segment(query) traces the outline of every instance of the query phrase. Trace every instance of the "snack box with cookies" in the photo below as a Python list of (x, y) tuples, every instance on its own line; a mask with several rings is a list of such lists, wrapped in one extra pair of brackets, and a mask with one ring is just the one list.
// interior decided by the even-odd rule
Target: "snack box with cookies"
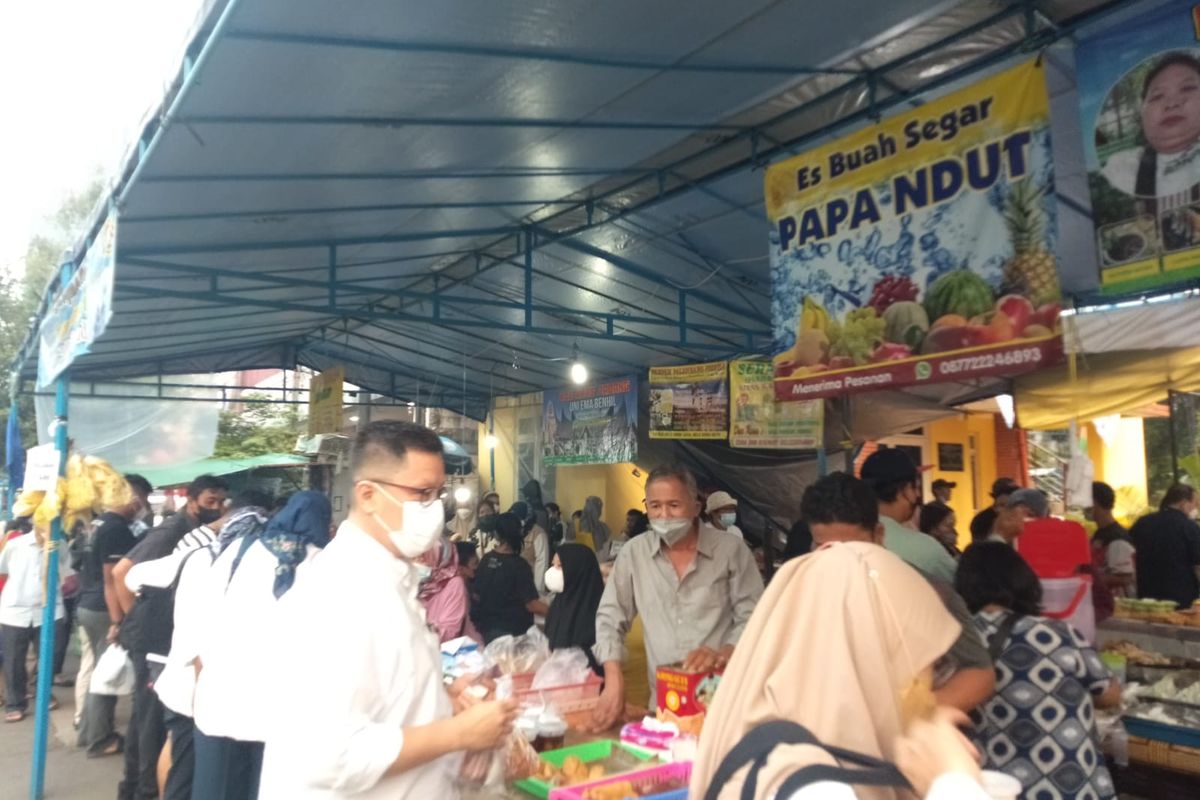
[(639, 769), (655, 759), (654, 754), (639, 748), (612, 740), (604, 739), (542, 753), (540, 768), (537, 774), (527, 779), (515, 782), (515, 787), (535, 797), (546, 800), (554, 789), (603, 779)]
[(656, 671), (657, 718), (661, 721), (675, 723), (683, 733), (699, 735), (707, 710), (721, 681), (721, 672), (688, 672), (677, 666), (661, 666)]

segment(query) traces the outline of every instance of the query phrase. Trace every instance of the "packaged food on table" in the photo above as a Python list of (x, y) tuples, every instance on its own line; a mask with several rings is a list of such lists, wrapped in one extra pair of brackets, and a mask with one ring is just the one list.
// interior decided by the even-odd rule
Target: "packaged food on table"
[(657, 720), (675, 724), (681, 732), (699, 736), (702, 728), (707, 710), (713, 699), (721, 681), (721, 672), (688, 672), (677, 666), (664, 666), (657, 669), (656, 680)]

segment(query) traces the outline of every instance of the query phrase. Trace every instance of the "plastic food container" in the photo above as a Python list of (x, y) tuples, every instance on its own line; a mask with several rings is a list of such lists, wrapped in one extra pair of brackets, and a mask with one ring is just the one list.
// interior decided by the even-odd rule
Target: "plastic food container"
[(550, 793), (549, 800), (587, 800), (590, 790), (619, 783), (630, 783), (642, 800), (687, 800), (687, 786), (691, 776), (692, 766), (690, 762), (657, 766), (574, 786), (555, 789)]
[[(605, 739), (541, 753), (541, 759), (556, 767), (561, 767), (568, 757), (574, 756), (587, 765), (603, 764), (608, 772), (614, 777), (635, 771), (654, 758), (653, 754), (612, 740)], [(547, 800), (556, 789), (549, 784), (534, 777), (515, 782), (516, 788), (542, 800)]]

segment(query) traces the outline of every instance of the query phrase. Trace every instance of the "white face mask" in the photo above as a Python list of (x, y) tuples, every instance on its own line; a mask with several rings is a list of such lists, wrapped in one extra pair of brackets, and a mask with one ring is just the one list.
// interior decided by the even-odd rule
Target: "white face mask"
[(690, 530), (693, 522), (693, 518), (659, 518), (650, 520), (650, 526), (670, 547), (685, 537)]
[(438, 539), (444, 527), (444, 506), (439, 498), (424, 504), (418, 501), (398, 501), (379, 485), (373, 483), (376, 489), (391, 502), (403, 509), (403, 522), (400, 530), (391, 530), (387, 524), (377, 513), (371, 514), (376, 522), (387, 531), (391, 542), (406, 559), (414, 559), (426, 553)]
[(545, 574), (545, 587), (551, 592), (558, 594), (564, 592), (564, 574), (561, 567), (550, 567)]
[(719, 515), (718, 518), (721, 524), (725, 528), (732, 527), (736, 521), (736, 512), (727, 512)]
[(1188, 511), (1188, 517), (1193, 520), (1196, 520), (1200, 515), (1200, 507), (1194, 506)]

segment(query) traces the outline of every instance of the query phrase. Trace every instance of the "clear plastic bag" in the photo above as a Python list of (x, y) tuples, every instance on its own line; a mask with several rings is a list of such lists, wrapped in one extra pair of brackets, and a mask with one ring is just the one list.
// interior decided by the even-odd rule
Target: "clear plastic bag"
[(517, 637), (503, 636), (492, 641), (485, 649), (485, 655), (490, 662), (496, 665), (503, 674), (511, 675), (536, 671), (550, 656), (549, 642), (543, 633), (534, 625), (526, 634)]
[(535, 690), (547, 689), (584, 683), (592, 673), (587, 656), (581, 648), (568, 648), (553, 652), (547, 660), (538, 668), (533, 680), (531, 688)]
[[(538, 772), (540, 765), (540, 758), (530, 742), (519, 728), (513, 728), (500, 745), (492, 750), (471, 752), (465, 756), (460, 773), (460, 783), (467, 787), (481, 787), (494, 790), (500, 790), (512, 783), (530, 777)], [(513, 695), (511, 678), (503, 676), (496, 681), (496, 700), (510, 699)]]

